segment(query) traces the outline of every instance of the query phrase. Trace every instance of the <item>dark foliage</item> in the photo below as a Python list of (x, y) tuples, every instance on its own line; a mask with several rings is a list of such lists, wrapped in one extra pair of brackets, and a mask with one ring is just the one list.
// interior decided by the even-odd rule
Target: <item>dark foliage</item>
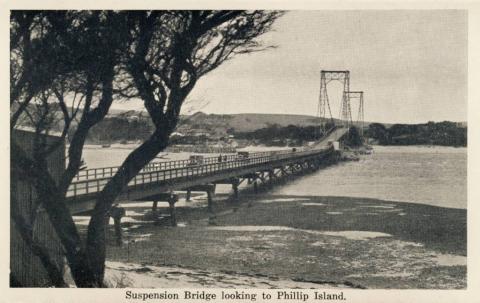
[(117, 142), (145, 140), (149, 137), (153, 129), (153, 126), (151, 122), (145, 119), (141, 120), (130, 120), (119, 117), (113, 117), (109, 118), (106, 118), (92, 128), (92, 130), (89, 134), (88, 139), (89, 142), (94, 143)]
[(344, 137), (343, 142), (345, 144), (348, 146), (353, 147), (358, 147), (364, 144), (361, 136), (357, 128), (355, 127), (350, 127), (348, 132), (346, 136)]
[(374, 123), (370, 125), (366, 133), (368, 137), (377, 141), (381, 145), (431, 145), (454, 146), (467, 146), (467, 128), (452, 122), (444, 121), (436, 123), (434, 122), (429, 122), (425, 124), (395, 124), (388, 128), (383, 125), (378, 123)]

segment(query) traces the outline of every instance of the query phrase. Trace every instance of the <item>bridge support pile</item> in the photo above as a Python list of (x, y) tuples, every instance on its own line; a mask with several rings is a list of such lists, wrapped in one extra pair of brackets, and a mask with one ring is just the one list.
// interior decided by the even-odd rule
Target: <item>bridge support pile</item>
[(158, 221), (159, 217), (158, 208), (158, 202), (163, 201), (164, 201), (168, 202), (169, 206), (170, 219), (172, 227), (177, 225), (176, 215), (175, 204), (178, 200), (178, 195), (177, 195), (170, 192), (168, 193), (161, 193), (156, 195), (150, 196), (140, 199), (138, 200), (143, 201), (153, 201), (152, 208), (152, 216), (154, 220)]
[(116, 244), (120, 246), (122, 245), (122, 235), (121, 222), (121, 218), (124, 216), (126, 212), (124, 208), (120, 207), (114, 206), (110, 211), (109, 215), (114, 219), (114, 226), (116, 238)]
[(203, 185), (199, 185), (187, 188), (186, 191), (186, 200), (187, 202), (191, 200), (191, 192), (205, 192), (207, 195), (208, 210), (209, 216), (209, 222), (213, 224), (216, 217), (215, 214), (214, 206), (213, 201), (213, 196), (215, 193), (216, 185), (214, 184), (207, 184)]

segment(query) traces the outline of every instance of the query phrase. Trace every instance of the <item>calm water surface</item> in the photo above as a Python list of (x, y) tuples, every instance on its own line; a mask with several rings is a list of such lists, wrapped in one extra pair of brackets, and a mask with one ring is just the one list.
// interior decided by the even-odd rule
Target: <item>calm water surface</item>
[[(409, 146), (397, 147), (388, 147), (376, 146), (372, 155), (363, 156), (359, 162), (346, 162), (318, 171), (314, 174), (299, 178), (287, 184), (274, 188), (272, 195), (343, 196), (373, 198), (393, 201), (412, 202), (445, 207), (462, 208), (467, 208), (467, 148)], [(120, 165), (133, 147), (113, 145), (109, 148), (89, 147), (84, 150), (84, 158), (89, 168)], [(164, 160), (188, 159), (188, 153), (170, 154), (164, 154)], [(229, 187), (221, 190), (229, 190)]]
[(364, 156), (359, 162), (346, 162), (319, 171), (315, 173), (296, 180), (286, 185), (274, 189), (273, 194), (279, 195), (340, 196), (374, 198), (393, 201), (412, 202), (452, 208), (467, 208), (467, 148), (411, 146), (391, 147), (376, 146), (372, 155)]
[[(83, 158), (88, 168), (92, 168), (116, 166), (120, 166), (125, 159), (133, 149), (139, 145), (127, 144), (124, 145), (120, 144), (114, 144), (110, 146), (112, 147), (104, 148), (98, 145), (86, 145), (86, 147), (83, 151)], [(185, 152), (175, 153), (160, 153), (154, 161), (163, 161), (182, 160), (189, 159), (190, 153)], [(218, 156), (218, 154), (208, 153), (210, 154), (203, 154), (208, 157)], [(202, 154), (197, 153), (195, 154), (202, 155)]]

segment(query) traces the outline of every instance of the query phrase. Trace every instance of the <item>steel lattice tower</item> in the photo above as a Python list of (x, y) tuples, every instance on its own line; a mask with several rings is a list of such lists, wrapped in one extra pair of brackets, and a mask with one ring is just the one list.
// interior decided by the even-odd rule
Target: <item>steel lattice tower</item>
[[(320, 80), (320, 93), (317, 114), (321, 121), (321, 128), (325, 131), (326, 123), (327, 119), (330, 118), (331, 122), (334, 123), (329, 101), (327, 89), (327, 86), (329, 82), (334, 80), (339, 81), (343, 84), (342, 100), (340, 108), (340, 112), (339, 119), (342, 119), (344, 127), (349, 127), (352, 123), (352, 119), (350, 101), (349, 97), (350, 75), (350, 71), (332, 71), (322, 70)], [(327, 115), (328, 110), (329, 117)]]
[(358, 109), (358, 113), (356, 123), (357, 126), (360, 130), (360, 134), (363, 138), (364, 124), (364, 92), (362, 91), (350, 91), (348, 94), (350, 100), (354, 99), (358, 99), (359, 100)]

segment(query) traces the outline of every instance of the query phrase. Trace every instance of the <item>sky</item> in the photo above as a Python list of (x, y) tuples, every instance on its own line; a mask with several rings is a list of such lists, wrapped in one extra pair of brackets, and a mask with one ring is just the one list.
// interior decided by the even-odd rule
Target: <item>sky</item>
[[(364, 91), (365, 120), (390, 123), (421, 123), (429, 121), (467, 121), (467, 12), (459, 10), (405, 10), (365, 11), (292, 11), (288, 12), (275, 23), (274, 30), (261, 37), (264, 44), (276, 44), (277, 48), (258, 53), (237, 56), (199, 80), (189, 97), (189, 108), (217, 114), (250, 113), (278, 113), (316, 115), (319, 96), (321, 70), (350, 70), (350, 91)], [(329, 82), (327, 89), (334, 117), (338, 117), (342, 85), (338, 82)], [(358, 104), (352, 100), (352, 116), (356, 120)]]

